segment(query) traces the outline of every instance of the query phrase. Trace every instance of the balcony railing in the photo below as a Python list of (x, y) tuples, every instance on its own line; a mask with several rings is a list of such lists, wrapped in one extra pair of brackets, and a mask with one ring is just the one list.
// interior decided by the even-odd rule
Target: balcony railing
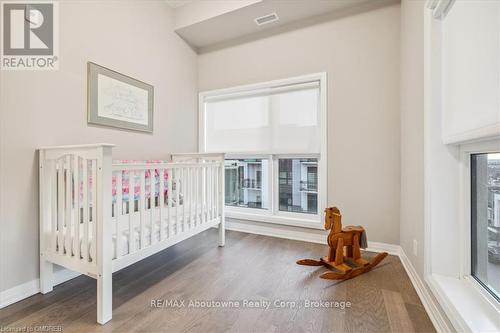
[(317, 186), (317, 182), (304, 181), (300, 181), (300, 190), (303, 191), (316, 191), (318, 190)]
[(262, 187), (262, 182), (254, 179), (244, 179), (242, 182), (241, 187), (244, 188), (252, 188), (261, 189)]

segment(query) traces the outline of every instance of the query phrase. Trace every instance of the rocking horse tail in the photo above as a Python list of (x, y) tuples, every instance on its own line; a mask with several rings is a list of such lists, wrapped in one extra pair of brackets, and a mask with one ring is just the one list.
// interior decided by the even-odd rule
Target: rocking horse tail
[(368, 243), (367, 239), (366, 230), (364, 230), (361, 232), (360, 241), (360, 248), (365, 249), (368, 247)]

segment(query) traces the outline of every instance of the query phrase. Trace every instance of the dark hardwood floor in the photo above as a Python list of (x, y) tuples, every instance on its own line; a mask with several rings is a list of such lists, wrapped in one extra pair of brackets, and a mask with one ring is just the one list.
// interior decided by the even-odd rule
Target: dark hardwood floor
[[(326, 269), (296, 265), (295, 260), (303, 258), (318, 258), (326, 253), (326, 246), (302, 242), (228, 231), (226, 247), (217, 248), (217, 230), (209, 230), (114, 274), (113, 279), (113, 320), (103, 326), (96, 324), (96, 280), (82, 276), (55, 287), (53, 292), (46, 295), (39, 294), (0, 310), (0, 326), (3, 330), (27, 327), (34, 330), (44, 325), (57, 326), (50, 329), (68, 332), (265, 332), (436, 332), (398, 258), (391, 255), (370, 272), (353, 279), (341, 282), (322, 280), (317, 277)], [(333, 308), (326, 308), (326, 302), (309, 308), (306, 301), (328, 301)], [(272, 303), (268, 309), (250, 307), (246, 300), (264, 306), (266, 301)], [(220, 307), (223, 301), (230, 301), (233, 307)], [(205, 306), (196, 307), (195, 301), (205, 301)], [(351, 302), (351, 307), (342, 306), (342, 302)]]

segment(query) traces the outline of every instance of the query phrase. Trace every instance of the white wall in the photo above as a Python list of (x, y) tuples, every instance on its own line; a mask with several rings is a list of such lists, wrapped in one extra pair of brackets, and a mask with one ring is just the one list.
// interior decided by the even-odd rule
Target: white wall
[[(123, 1), (119, 3), (108, 1), (60, 1), (60, 70), (51, 72), (0, 72), (0, 85), (0, 290), (5, 290), (38, 277), (38, 177), (36, 148), (41, 146), (103, 142), (118, 144), (114, 157), (119, 158), (166, 158), (170, 152), (184, 152), (197, 150), (197, 70), (196, 55), (173, 31), (173, 20), (171, 10), (163, 1)], [(86, 61), (92, 61), (154, 85), (155, 90), (154, 131), (153, 135), (107, 128), (89, 127), (86, 121)]]
[[(425, 0), (403, 0), (401, 4), (401, 132), (401, 191), (400, 244), (418, 273), (422, 278), (424, 273), (424, 8)], [(413, 240), (417, 240), (417, 254), (413, 253)]]
[(399, 86), (400, 31), (400, 4), (347, 16), (270, 36), (199, 55), (199, 87), (201, 91), (272, 80), (325, 71), (328, 73), (328, 145), (329, 155), (328, 186), (328, 204), (340, 206), (346, 224), (363, 224), (367, 229), (369, 240), (395, 244), (399, 242), (400, 143)]

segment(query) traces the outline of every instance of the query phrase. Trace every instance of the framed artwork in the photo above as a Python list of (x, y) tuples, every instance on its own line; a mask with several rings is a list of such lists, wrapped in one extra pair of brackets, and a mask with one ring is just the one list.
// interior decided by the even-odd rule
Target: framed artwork
[(92, 124), (153, 133), (153, 115), (154, 87), (148, 84), (91, 62), (88, 62), (87, 70), (88, 88), (87, 95), (88, 123)]

